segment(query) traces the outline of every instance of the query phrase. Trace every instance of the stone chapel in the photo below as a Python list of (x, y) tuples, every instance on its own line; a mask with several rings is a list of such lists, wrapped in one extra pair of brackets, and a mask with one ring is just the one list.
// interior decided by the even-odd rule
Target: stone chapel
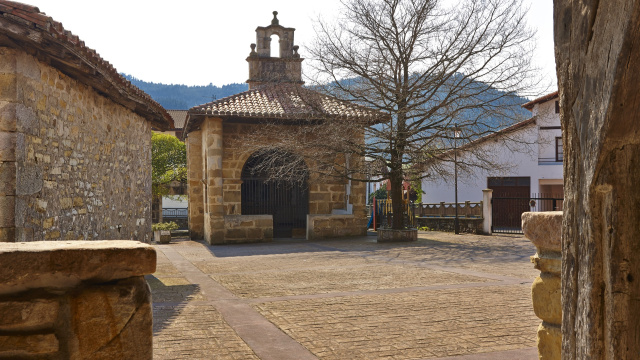
[[(371, 118), (382, 117), (380, 113), (304, 88), (302, 78), (302, 60), (294, 43), (294, 29), (280, 26), (276, 11), (270, 26), (256, 28), (256, 43), (251, 45), (251, 51), (246, 60), (249, 64), (248, 91), (191, 108), (188, 113), (184, 129), (187, 147), (188, 166), (189, 227), (191, 239), (204, 239), (211, 244), (270, 241), (274, 238), (303, 238), (310, 239), (366, 235), (365, 183), (338, 179), (327, 180), (310, 173), (302, 181), (288, 182), (268, 182), (254, 167), (261, 161), (259, 153), (248, 153), (243, 145), (243, 136), (267, 121), (282, 125), (282, 132), (293, 126), (317, 126), (307, 120), (328, 118), (339, 119), (352, 117)], [(271, 38), (275, 34), (279, 39), (279, 54), (271, 54)], [(257, 142), (270, 143), (268, 135)]]

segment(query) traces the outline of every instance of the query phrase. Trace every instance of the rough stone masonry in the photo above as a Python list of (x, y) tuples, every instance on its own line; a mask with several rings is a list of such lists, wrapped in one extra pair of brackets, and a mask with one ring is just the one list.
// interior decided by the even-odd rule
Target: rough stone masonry
[(118, 239), (150, 240), (151, 159), (150, 150), (151, 127), (164, 128), (171, 126), (172, 120), (165, 110), (119, 75), (114, 68), (56, 22), (31, 6), (0, 0), (0, 184), (0, 241), (10, 241)]

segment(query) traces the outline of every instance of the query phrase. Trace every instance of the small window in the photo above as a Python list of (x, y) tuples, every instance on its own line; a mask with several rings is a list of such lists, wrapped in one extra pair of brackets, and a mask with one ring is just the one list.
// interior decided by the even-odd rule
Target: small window
[(556, 147), (556, 161), (558, 162), (562, 162), (563, 160), (563, 146), (562, 137), (556, 137), (555, 141)]
[(560, 108), (559, 101), (555, 101), (555, 113), (560, 113)]

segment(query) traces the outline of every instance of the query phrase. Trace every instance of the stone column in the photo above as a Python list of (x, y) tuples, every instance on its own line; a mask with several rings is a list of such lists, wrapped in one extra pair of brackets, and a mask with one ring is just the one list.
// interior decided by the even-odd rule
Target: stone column
[(492, 195), (493, 189), (484, 189), (483, 192), (483, 233), (486, 235), (492, 235)]
[(219, 244), (224, 242), (224, 214), (223, 191), (222, 154), (223, 156), (223, 122), (221, 118), (207, 117), (203, 124), (203, 157), (205, 173), (204, 235), (206, 241), (210, 244)]
[(0, 47), (0, 185), (0, 231), (0, 242), (15, 242), (16, 234), (15, 208), (16, 198), (16, 175), (17, 171), (16, 148), (18, 135), (16, 114), (17, 98), (16, 55), (13, 49)]
[(152, 339), (152, 313), (150, 289), (143, 276), (156, 271), (156, 252), (151, 246), (134, 241), (111, 240), (107, 241), (50, 241), (0, 244), (0, 264), (9, 264), (0, 268), (0, 359), (153, 359)]
[(190, 132), (186, 140), (188, 173), (188, 217), (190, 238), (196, 240), (204, 238), (204, 204), (203, 163), (202, 140), (202, 130)]
[(543, 320), (537, 331), (539, 359), (561, 360), (562, 335), (561, 331), (562, 317), (561, 290), (561, 274), (562, 262), (561, 245), (562, 211), (552, 212), (526, 212), (522, 214), (522, 228), (525, 236), (536, 246), (537, 253), (530, 258), (535, 268), (541, 271), (540, 276), (535, 279), (532, 286), (532, 301), (535, 314)]

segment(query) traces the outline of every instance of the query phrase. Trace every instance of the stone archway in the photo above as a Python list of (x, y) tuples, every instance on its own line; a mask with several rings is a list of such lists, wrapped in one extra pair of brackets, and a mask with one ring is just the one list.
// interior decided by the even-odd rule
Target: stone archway
[[(309, 212), (309, 200), (308, 181), (306, 167), (295, 171), (302, 177), (282, 179), (272, 179), (269, 172), (277, 167), (285, 165), (287, 159), (294, 158), (294, 155), (287, 153), (281, 153), (277, 160), (273, 161), (273, 152), (268, 153), (255, 153), (248, 158), (243, 167), (241, 178), (242, 182), (241, 189), (241, 215), (263, 215), (267, 214), (273, 216), (273, 238), (305, 237), (307, 216)], [(303, 162), (299, 161), (302, 167)]]

